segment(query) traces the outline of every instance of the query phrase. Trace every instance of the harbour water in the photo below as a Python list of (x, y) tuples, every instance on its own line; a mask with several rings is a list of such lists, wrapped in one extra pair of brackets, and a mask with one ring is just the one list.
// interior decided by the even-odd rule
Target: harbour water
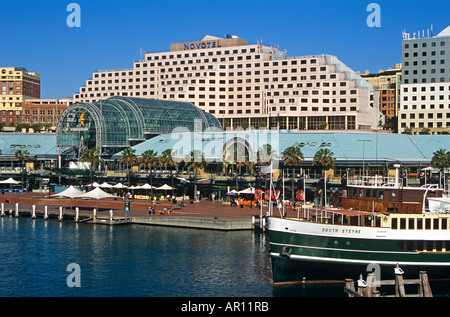
[[(0, 218), (0, 297), (7, 297), (227, 297), (268, 298), (291, 297), (345, 297), (342, 284), (273, 287), (267, 239), (267, 235), (248, 230), (231, 232), (138, 225), (109, 226), (105, 225), (79, 224), (69, 220), (59, 221), (55, 219), (46, 220), (7, 216)], [(74, 263), (78, 268), (79, 288), (70, 284)], [(448, 296), (447, 286), (434, 292), (438, 296)]]

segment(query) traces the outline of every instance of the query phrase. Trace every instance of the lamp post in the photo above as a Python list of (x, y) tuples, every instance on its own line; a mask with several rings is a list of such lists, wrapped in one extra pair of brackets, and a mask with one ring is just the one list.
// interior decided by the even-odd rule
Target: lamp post
[(364, 181), (365, 173), (365, 142), (371, 142), (371, 140), (370, 140), (364, 139), (366, 140), (358, 140), (356, 141), (363, 142), (363, 172), (362, 170), (363, 178), (362, 178)]

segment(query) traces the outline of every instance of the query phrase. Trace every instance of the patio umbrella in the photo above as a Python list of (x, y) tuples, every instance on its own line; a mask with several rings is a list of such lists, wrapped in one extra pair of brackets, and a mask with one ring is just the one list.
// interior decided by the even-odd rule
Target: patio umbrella
[(88, 192), (82, 194), (76, 197), (76, 198), (95, 199), (97, 200), (97, 211), (98, 209), (98, 201), (101, 199), (113, 198), (117, 198), (117, 197), (108, 193), (104, 192), (101, 188), (98, 187)]
[(122, 182), (121, 184), (120, 182), (112, 186), (114, 188), (120, 188), (118, 189), (128, 188), (127, 186), (122, 184)]
[(165, 195), (166, 197), (166, 192), (167, 190), (171, 190), (174, 189), (170, 186), (166, 184), (165, 184), (162, 186), (155, 189), (159, 190), (163, 190), (165, 191)]
[(0, 181), (0, 184), (8, 184), (10, 185), (10, 189), (13, 184), (18, 184), (22, 182), (18, 181), (17, 181), (10, 177), (11, 178), (5, 179), (7, 180)]
[(0, 184), (18, 184), (22, 182), (18, 181), (17, 181), (10, 177), (11, 178), (9, 178), (5, 180), (0, 181)]
[(101, 184), (100, 183), (99, 187), (104, 188), (112, 188), (113, 186), (105, 182)]
[(93, 184), (87, 185), (90, 186), (94, 187), (98, 187), (101, 185), (99, 183), (95, 182), (91, 183)]
[(71, 199), (71, 210), (72, 208), (72, 199), (84, 193), (71, 185), (70, 187), (63, 191), (59, 193), (51, 195), (51, 197), (57, 197), (55, 196), (62, 197), (67, 197)]
[(145, 193), (147, 197), (147, 190), (150, 189), (155, 189), (156, 187), (149, 185), (151, 184), (146, 183), (143, 185), (139, 186), (139, 189), (145, 189)]

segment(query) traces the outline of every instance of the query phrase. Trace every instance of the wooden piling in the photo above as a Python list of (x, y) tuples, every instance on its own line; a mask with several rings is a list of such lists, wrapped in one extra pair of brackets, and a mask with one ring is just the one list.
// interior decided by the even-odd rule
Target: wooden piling
[(419, 274), (421, 290), (423, 295), (423, 297), (433, 297), (427, 274), (426, 273), (425, 271), (420, 271)]

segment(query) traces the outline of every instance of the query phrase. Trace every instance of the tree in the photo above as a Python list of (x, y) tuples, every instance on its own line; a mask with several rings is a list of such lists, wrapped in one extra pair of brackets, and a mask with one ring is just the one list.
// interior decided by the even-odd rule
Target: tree
[(95, 168), (102, 162), (98, 155), (98, 151), (95, 147), (91, 149), (85, 149), (81, 154), (80, 160), (83, 162), (86, 162), (90, 164), (90, 183), (94, 182), (93, 181), (93, 176)]
[(29, 154), (30, 153), (26, 150), (22, 151), (23, 150), (17, 150), (15, 153), (15, 159), (20, 160), (21, 162), (21, 167), (22, 185), (22, 190), (24, 187), (24, 172), (25, 162)]
[(433, 153), (433, 156), (431, 162), (432, 166), (440, 169), (443, 171), (444, 179), (444, 184), (442, 184), (445, 189), (445, 170), (450, 167), (450, 152), (444, 149), (440, 149)]
[[(172, 149), (170, 148), (163, 151), (161, 157), (161, 163), (166, 169), (167, 171), (167, 167), (174, 167), (175, 165), (174, 159), (173, 158)], [(172, 193), (172, 197), (174, 194), (174, 187), (173, 172), (171, 172), (171, 181)]]
[(187, 166), (188, 169), (193, 169), (194, 173), (194, 199), (197, 200), (197, 175), (198, 171), (206, 166), (206, 161), (203, 154), (198, 150), (193, 150), (195, 151), (191, 151), (189, 155), (185, 159)]
[(131, 170), (132, 166), (137, 162), (137, 159), (135, 155), (135, 149), (129, 148), (127, 148), (122, 151), (122, 155), (119, 158), (120, 162), (126, 164), (128, 179), (128, 186), (130, 186)]
[(315, 154), (313, 158), (313, 165), (319, 166), (322, 167), (322, 171), (324, 176), (324, 189), (323, 191), (324, 193), (325, 205), (327, 200), (326, 195), (326, 170), (328, 170), (332, 168), (334, 168), (335, 164), (334, 153), (332, 152), (328, 149), (319, 149)]
[(159, 153), (152, 150), (147, 150), (142, 153), (140, 158), (139, 159), (140, 164), (146, 169), (149, 170), (150, 174), (150, 184), (152, 188), (151, 189), (151, 193), (153, 196), (153, 175), (152, 177), (153, 171), (153, 167), (157, 166), (158, 160), (157, 158)]
[(295, 189), (294, 185), (295, 171), (295, 166), (298, 166), (304, 159), (301, 149), (297, 146), (291, 146), (287, 148), (281, 153), (282, 155), (282, 160), (283, 160), (285, 164), (293, 166), (292, 167), (292, 200), (294, 200), (294, 193)]

